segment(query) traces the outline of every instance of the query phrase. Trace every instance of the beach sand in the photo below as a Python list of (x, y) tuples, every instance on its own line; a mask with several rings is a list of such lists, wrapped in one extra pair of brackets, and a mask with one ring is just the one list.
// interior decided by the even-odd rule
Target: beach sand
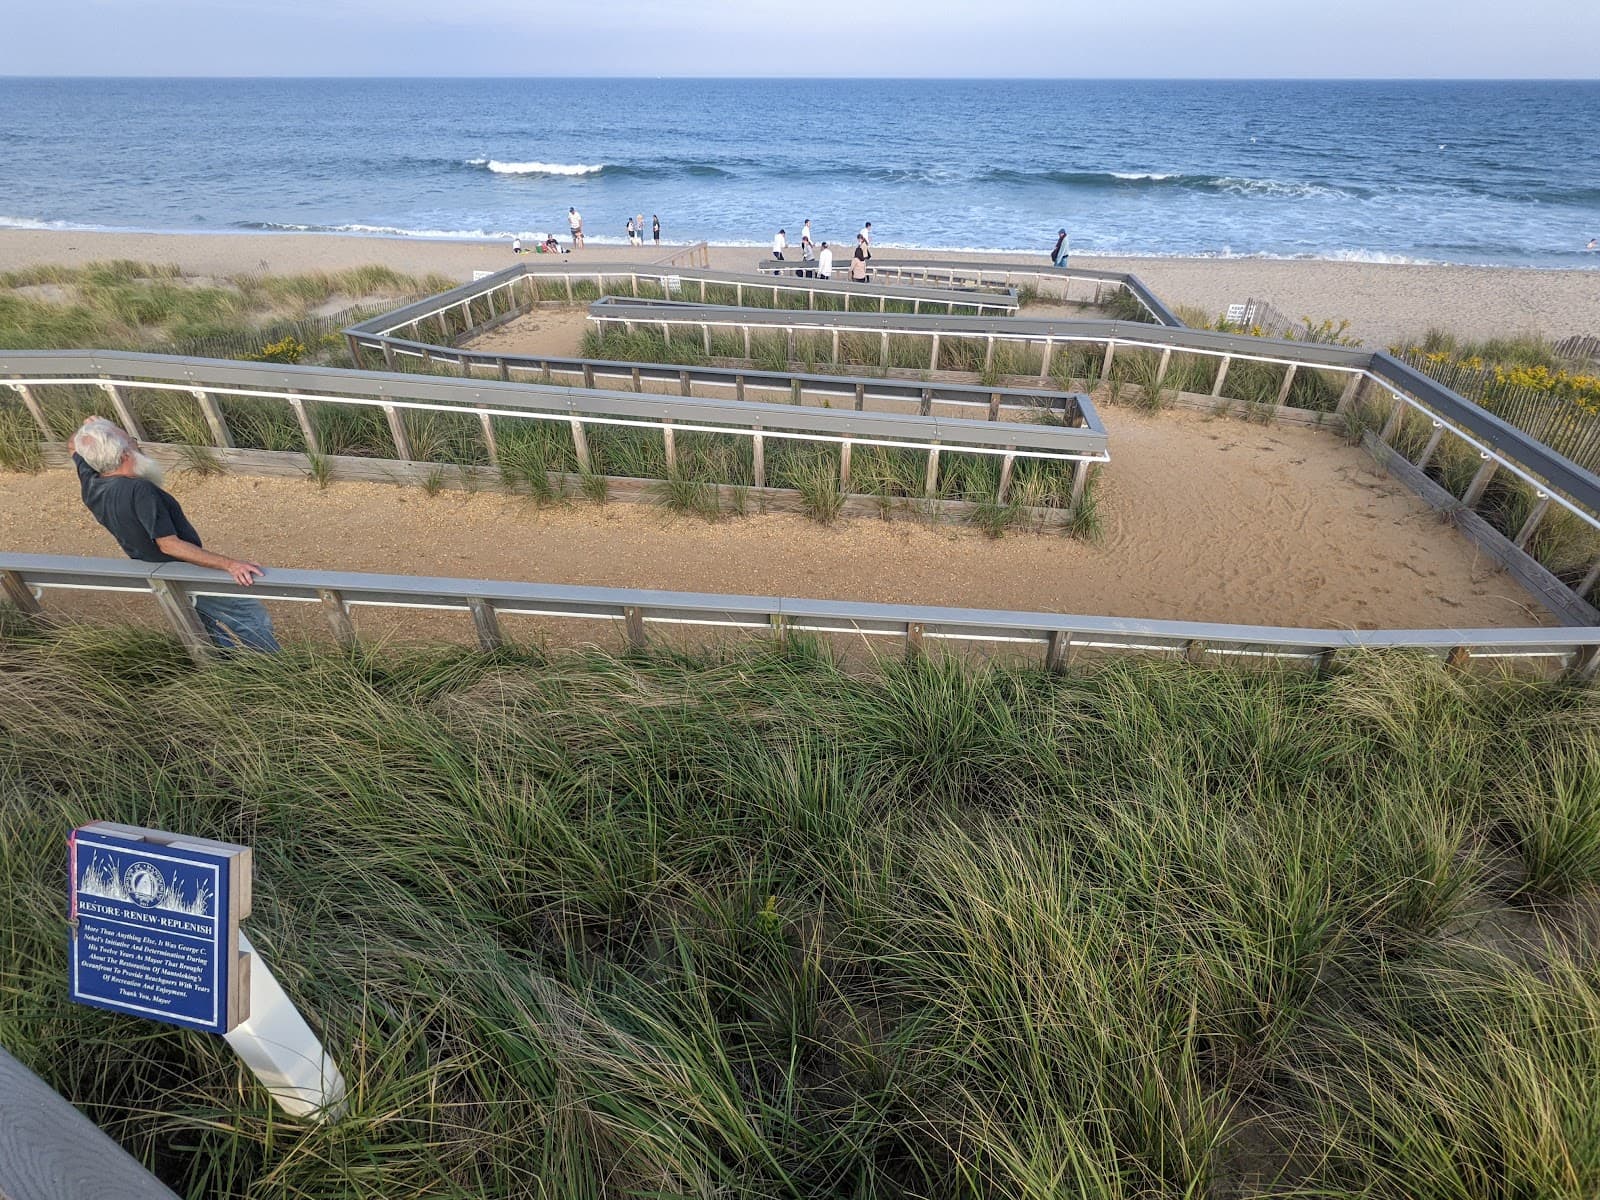
[[(1268, 301), (1291, 320), (1350, 319), (1352, 335), (1377, 348), (1437, 326), (1471, 338), (1526, 332), (1553, 337), (1600, 333), (1600, 272), (1590, 271), (1255, 259), (1083, 258), (1072, 260), (1078, 265), (1134, 272), (1170, 305), (1191, 304), (1214, 314), (1251, 297)], [(77, 264), (114, 258), (173, 263), (192, 274), (297, 273), (377, 263), (416, 275), (434, 272), (465, 280), (473, 270), (498, 270), (516, 261), (508, 244), (303, 234), (175, 234), (0, 230), (0, 271), (41, 263)], [(571, 262), (650, 262), (675, 248), (591, 245)], [(711, 261), (715, 266), (750, 271), (766, 253), (758, 247), (713, 247)], [(883, 257), (993, 258), (881, 247)], [(1044, 266), (1045, 254), (1017, 259)]]
[[(635, 504), (535, 506), (526, 499), (487, 493), (426, 495), (421, 489), (378, 484), (335, 484), (323, 492), (308, 481), (241, 477), (199, 478), (178, 472), (171, 485), (209, 546), (278, 566), (1027, 610), (1253, 624), (1351, 628), (1521, 626), (1549, 623), (1525, 593), (1450, 526), (1361, 452), (1328, 433), (1305, 427), (1258, 425), (1186, 411), (1149, 416), (1119, 408), (1106, 412), (1114, 459), (1096, 488), (1105, 534), (1093, 545), (1058, 534), (1010, 533), (996, 541), (965, 527), (859, 517), (825, 527), (792, 515), (756, 515), (713, 523)], [(0, 475), (0, 547), (27, 552), (116, 556), (116, 546), (83, 508), (71, 473), (59, 470), (33, 475)]]

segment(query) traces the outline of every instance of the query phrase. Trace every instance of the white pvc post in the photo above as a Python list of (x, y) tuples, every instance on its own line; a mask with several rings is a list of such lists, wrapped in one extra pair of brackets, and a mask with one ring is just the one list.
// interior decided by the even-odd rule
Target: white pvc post
[(249, 955), (250, 1018), (223, 1036), (284, 1111), (295, 1116), (308, 1116), (320, 1121), (337, 1119), (343, 1113), (347, 1087), (344, 1077), (244, 933), (240, 932), (240, 950)]

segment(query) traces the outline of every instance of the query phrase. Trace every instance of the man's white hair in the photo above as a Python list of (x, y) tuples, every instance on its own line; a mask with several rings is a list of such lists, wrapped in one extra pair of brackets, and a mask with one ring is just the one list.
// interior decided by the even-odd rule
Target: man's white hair
[(109, 420), (101, 418), (84, 423), (77, 432), (74, 443), (77, 452), (96, 472), (103, 473), (117, 469), (124, 455), (133, 449), (132, 441), (126, 432)]

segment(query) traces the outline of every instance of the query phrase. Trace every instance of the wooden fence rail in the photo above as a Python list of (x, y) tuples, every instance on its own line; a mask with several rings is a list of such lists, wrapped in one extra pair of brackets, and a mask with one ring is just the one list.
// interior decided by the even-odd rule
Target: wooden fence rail
[[(806, 598), (712, 594), (515, 582), (274, 569), (245, 589), (226, 574), (184, 564), (0, 552), (0, 576), (11, 599), (32, 616), (48, 615), (36, 596), (56, 589), (154, 593), (157, 589), (188, 602), (197, 596), (248, 596), (265, 601), (328, 605), (327, 596), (336, 596), (333, 632), (345, 643), (353, 634), (347, 616), (352, 605), (457, 611), (471, 620), (484, 650), (500, 645), (501, 615), (604, 621), (622, 631), (632, 646), (643, 648), (652, 628), (718, 629), (767, 636), (801, 633), (886, 641), (917, 653), (937, 643), (1033, 648), (1048, 668), (1062, 670), (1077, 653), (1135, 653), (1180, 656), (1191, 662), (1281, 660), (1325, 668), (1341, 653), (1365, 649), (1406, 649), (1441, 657), (1458, 666), (1472, 659), (1544, 662), (1585, 681), (1594, 678), (1600, 647), (1600, 627), (1563, 628), (1385, 630), (1307, 629), (842, 601)], [(185, 642), (198, 658), (207, 659), (213, 651), (190, 636), (193, 627), (184, 622)]]

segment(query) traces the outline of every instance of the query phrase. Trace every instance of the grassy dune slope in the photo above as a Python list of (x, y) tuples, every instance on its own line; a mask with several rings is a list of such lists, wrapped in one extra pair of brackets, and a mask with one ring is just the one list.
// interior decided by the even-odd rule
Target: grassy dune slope
[[(0, 1039), (186, 1195), (274, 1197), (426, 1196), (1055, 1197), (1324, 1195), (1593, 1197), (1600, 1183), (1600, 974), (1588, 935), (1600, 864), (1600, 696), (1550, 685), (1468, 681), (1430, 664), (1368, 657), (1327, 681), (1127, 663), (1064, 679), (935, 663), (852, 677), (807, 649), (706, 660), (308, 652), (194, 671), (163, 638), (83, 630), (13, 636), (0, 653)], [(258, 859), (253, 939), (321, 1030), (354, 1087), (351, 1116), (329, 1129), (282, 1118), (218, 1041), (65, 1004), (62, 879), (65, 830), (97, 817), (252, 842)]]

